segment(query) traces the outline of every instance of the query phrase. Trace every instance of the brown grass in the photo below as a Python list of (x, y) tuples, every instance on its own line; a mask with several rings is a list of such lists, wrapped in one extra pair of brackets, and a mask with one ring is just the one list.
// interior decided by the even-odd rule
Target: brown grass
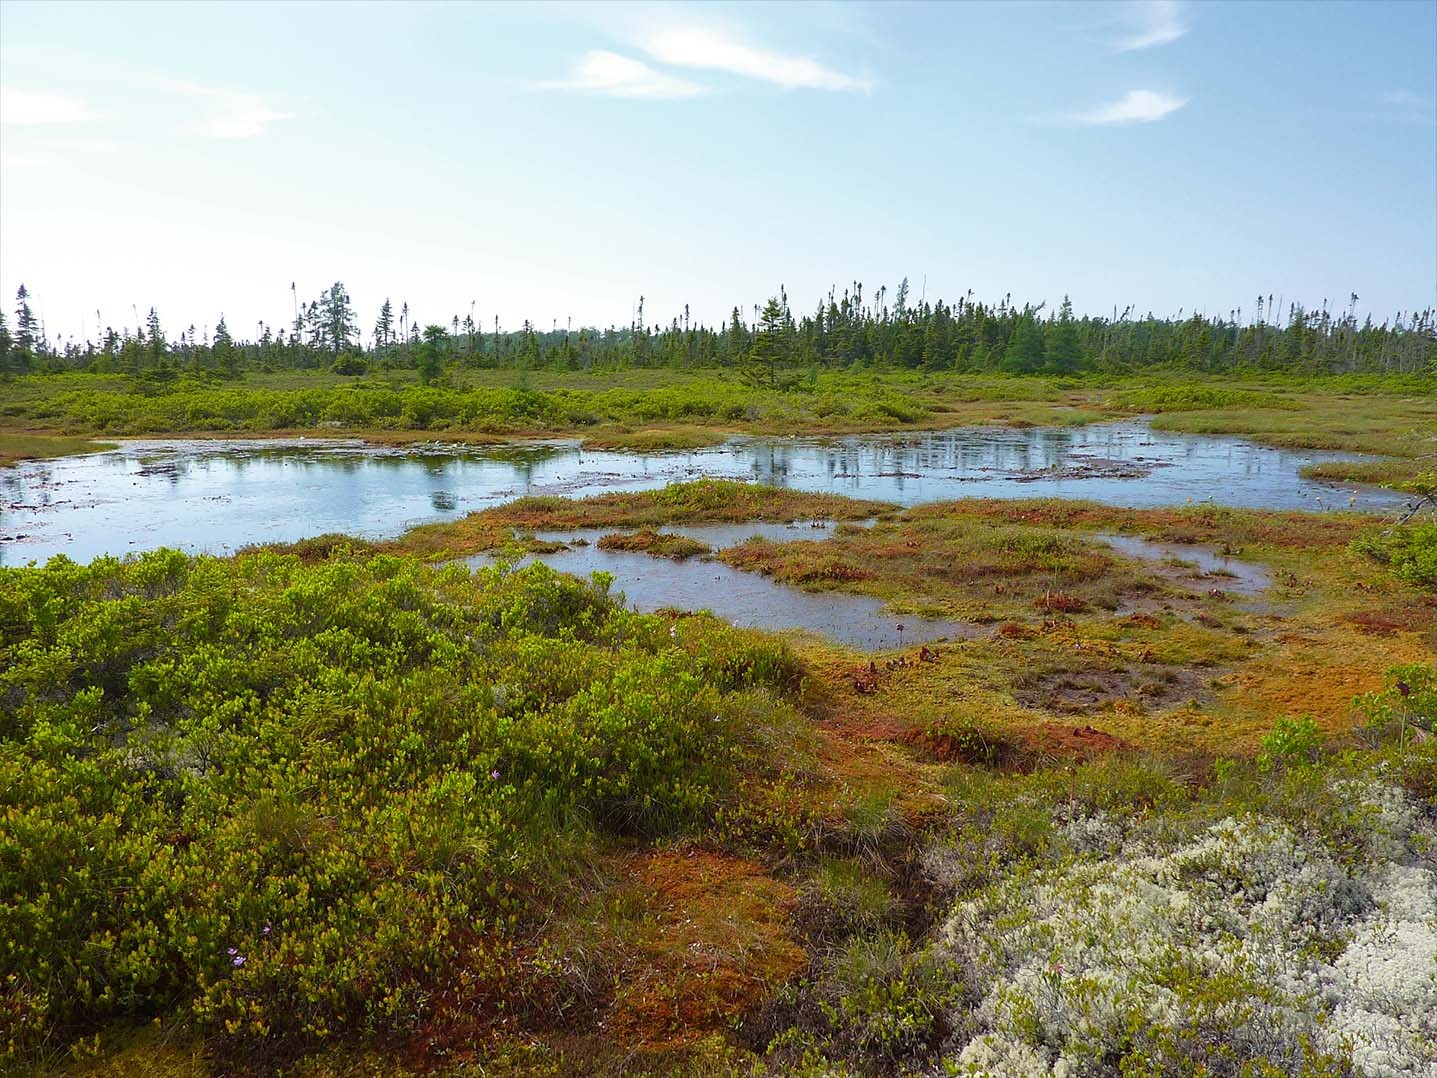
[(646, 529), (627, 534), (617, 533), (608, 534), (599, 539), (597, 545), (601, 549), (645, 553), (653, 556), (680, 560), (709, 553), (710, 549), (707, 545), (692, 538)]
[(831, 494), (812, 494), (733, 481), (704, 479), (649, 491), (605, 494), (579, 500), (554, 497), (525, 497), (471, 516), (484, 524), (535, 530), (602, 527), (641, 528), (686, 523), (815, 520), (859, 520), (890, 512), (895, 508), (885, 503), (854, 500)]

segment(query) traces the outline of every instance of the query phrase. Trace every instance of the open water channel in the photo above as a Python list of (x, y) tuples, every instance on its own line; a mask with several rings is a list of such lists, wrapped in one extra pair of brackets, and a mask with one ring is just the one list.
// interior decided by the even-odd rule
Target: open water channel
[[(481, 449), (435, 444), (394, 449), (341, 440), (134, 440), (108, 452), (26, 463), (0, 472), (0, 565), (19, 565), (63, 554), (78, 561), (171, 545), (190, 552), (230, 553), (243, 546), (341, 532), (372, 539), (396, 536), (416, 524), (458, 517), (527, 494), (582, 496), (608, 491), (645, 489), (703, 476), (732, 478), (908, 505), (968, 497), (1062, 497), (1143, 508), (1207, 501), (1238, 507), (1389, 511), (1403, 504), (1402, 496), (1374, 488), (1334, 485), (1301, 478), (1307, 463), (1344, 458), (1346, 454), (1273, 448), (1234, 437), (1157, 433), (1142, 419), (1073, 428), (976, 428), (835, 438), (735, 438), (718, 447), (677, 453), (645, 454), (585, 450), (570, 440)], [(614, 586), (639, 607), (706, 606), (738, 622), (769, 628), (804, 627), (866, 648), (898, 643), (897, 620), (882, 616), (875, 600), (835, 594), (811, 595), (698, 558), (685, 563), (580, 546), (543, 558), (559, 568), (582, 573), (624, 565)], [(902, 639), (913, 641), (963, 635), (967, 627), (908, 619)], [(719, 548), (762, 529), (742, 525), (732, 536), (696, 536)]]

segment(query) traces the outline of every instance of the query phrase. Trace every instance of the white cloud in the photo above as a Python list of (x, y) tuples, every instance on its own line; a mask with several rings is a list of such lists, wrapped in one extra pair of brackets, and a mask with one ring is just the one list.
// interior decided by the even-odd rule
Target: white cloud
[(836, 91), (868, 91), (872, 86), (871, 79), (849, 75), (825, 66), (811, 58), (753, 47), (729, 37), (716, 30), (699, 27), (671, 27), (646, 34), (640, 42), (645, 51), (662, 63), (692, 69), (719, 71), (764, 81), (789, 89), (802, 88)]
[(215, 100), (217, 109), (194, 129), (201, 134), (217, 138), (248, 138), (262, 135), (270, 123), (291, 118), (291, 114), (279, 111), (265, 101), (263, 96), (255, 93), (226, 91), (187, 84), (183, 89), (194, 96)]
[[(112, 80), (109, 85), (130, 90), (150, 98), (167, 98), (171, 101), (189, 99), (203, 106), (199, 119), (191, 119), (187, 129), (194, 133), (219, 138), (247, 138), (262, 135), (270, 123), (291, 118), (291, 114), (278, 109), (263, 94), (214, 87), (142, 72), (127, 72)], [(0, 121), (7, 126), (47, 126), (77, 124), (102, 118), (81, 101), (56, 94), (3, 87), (0, 91)], [(144, 111), (151, 117), (173, 115), (179, 124), (185, 124), (183, 113), (177, 115), (166, 109), (162, 99), (143, 102)], [(112, 108), (107, 123), (120, 118), (115, 113), (127, 110)], [(139, 107), (132, 102), (129, 112)]]
[(1116, 46), (1119, 51), (1134, 51), (1172, 43), (1186, 34), (1188, 28), (1182, 16), (1180, 5), (1176, 0), (1137, 0), (1128, 7), (1128, 22), (1132, 25), (1129, 33), (1118, 41)]
[(0, 89), (0, 123), (19, 126), (71, 124), (84, 122), (95, 118), (94, 114), (82, 103), (73, 99), (50, 93), (21, 90), (5, 87)]
[(1431, 123), (1437, 114), (1437, 99), (1421, 96), (1408, 90), (1394, 90), (1381, 95), (1381, 103), (1387, 106), (1405, 120), (1418, 123)]
[(592, 50), (579, 59), (569, 80), (537, 84), (541, 89), (565, 89), (624, 98), (660, 100), (692, 97), (706, 92), (701, 85), (661, 72), (638, 60), (608, 50)]
[(1125, 95), (1122, 99), (1089, 112), (1077, 114), (1071, 117), (1073, 121), (1087, 125), (1123, 125), (1153, 122), (1161, 119), (1184, 106), (1188, 99), (1161, 92), (1148, 90), (1134, 90)]

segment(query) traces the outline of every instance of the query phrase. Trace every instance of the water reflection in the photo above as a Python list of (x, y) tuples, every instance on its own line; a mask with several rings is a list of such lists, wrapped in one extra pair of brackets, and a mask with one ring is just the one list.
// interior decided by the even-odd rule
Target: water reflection
[[(776, 583), (761, 575), (735, 570), (720, 562), (697, 557), (678, 562), (634, 552), (602, 550), (596, 544), (604, 529), (543, 534), (539, 537), (569, 542), (582, 541), (567, 549), (524, 558), (520, 565), (540, 560), (557, 570), (583, 577), (600, 570), (613, 576), (612, 594), (622, 594), (626, 604), (645, 613), (661, 609), (708, 610), (736, 625), (773, 631), (802, 630), (863, 650), (876, 650), (943, 640), (972, 638), (985, 632), (979, 627), (961, 622), (884, 614), (882, 601), (870, 597), (836, 592), (810, 592)], [(718, 550), (757, 535), (779, 541), (827, 537), (835, 526), (830, 522), (794, 524), (702, 525), (665, 529), (697, 539)], [(471, 567), (491, 563), (490, 556), (480, 555), (466, 560)]]
[(441, 445), (385, 448), (328, 440), (130, 442), (111, 452), (28, 463), (0, 472), (0, 564), (20, 564), (62, 552), (77, 560), (168, 545), (224, 553), (251, 543), (289, 541), (335, 530), (372, 538), (396, 535), (416, 523), (448, 519), (529, 493), (581, 496), (612, 490), (637, 490), (702, 476), (728, 477), (907, 504), (972, 496), (1081, 498), (1140, 507), (1209, 500), (1245, 507), (1385, 509), (1402, 503), (1401, 496), (1375, 489), (1343, 490), (1300, 478), (1298, 468), (1310, 462), (1343, 458), (1342, 454), (1272, 448), (1234, 438), (1156, 433), (1142, 420), (1074, 428), (970, 428), (896, 436), (742, 439), (702, 450), (652, 456), (583, 449), (573, 442), (542, 442), (488, 449)]

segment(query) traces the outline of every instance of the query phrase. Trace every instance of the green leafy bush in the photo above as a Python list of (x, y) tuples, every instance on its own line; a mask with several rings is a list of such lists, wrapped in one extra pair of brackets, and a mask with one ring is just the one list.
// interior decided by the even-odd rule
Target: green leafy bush
[(1401, 579), (1425, 588), (1437, 589), (1437, 523), (1423, 524), (1419, 523), (1390, 528), (1362, 535), (1352, 543), (1352, 550), (1387, 566)]
[(1315, 721), (1310, 715), (1296, 719), (1281, 717), (1276, 721), (1271, 731), (1261, 739), (1261, 749), (1257, 761), (1260, 769), (1267, 770), (1277, 766), (1298, 766), (1315, 763), (1322, 748), (1322, 737)]
[(315, 1041), (349, 1028), (391, 1032), (422, 1022), (433, 981), (460, 960), (479, 977), (502, 956), (528, 896), (562, 878), (574, 828), (653, 834), (712, 819), (731, 790), (739, 764), (772, 753), (753, 717), (780, 723), (785, 708), (754, 705), (797, 684), (796, 666), (783, 647), (703, 618), (672, 632), (669, 621), (623, 611), (603, 590), (536, 565), (520, 571), (427, 567), (414, 560), (335, 548), (324, 561), (262, 551), (226, 561), (165, 551), (82, 566), (60, 557), (39, 568), (0, 569), (0, 1007), (4, 1060), (65, 1043), (111, 1017), (185, 1013), (236, 1049), (250, 1039)]

